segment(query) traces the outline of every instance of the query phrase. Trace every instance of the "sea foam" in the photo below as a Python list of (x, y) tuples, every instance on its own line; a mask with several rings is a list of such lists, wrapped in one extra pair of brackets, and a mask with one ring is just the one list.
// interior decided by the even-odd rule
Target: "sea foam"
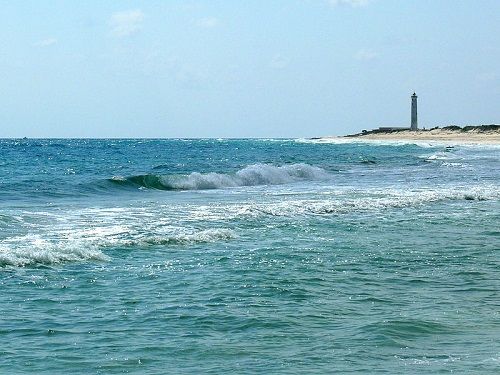
[[(333, 198), (324, 193), (324, 199), (292, 199), (266, 202), (250, 203), (236, 207), (232, 210), (235, 217), (242, 217), (246, 216), (257, 217), (269, 215), (274, 216), (285, 216), (289, 217), (317, 215), (341, 215), (358, 212), (377, 211), (410, 207), (417, 207), (439, 202), (468, 201), (479, 201), (496, 200), (500, 198), (500, 191), (494, 186), (484, 186), (480, 187), (470, 187), (466, 189), (454, 188), (441, 188), (437, 189), (405, 191), (397, 190), (382, 190), (374, 189), (356, 193), (357, 192), (336, 193)], [(213, 208), (210, 213), (211, 218), (215, 216)], [(226, 217), (231, 216), (225, 213)]]

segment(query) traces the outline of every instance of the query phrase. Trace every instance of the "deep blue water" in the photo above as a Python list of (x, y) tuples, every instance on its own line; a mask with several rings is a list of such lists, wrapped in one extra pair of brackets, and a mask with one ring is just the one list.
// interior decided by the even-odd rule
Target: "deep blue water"
[(490, 374), (500, 372), (500, 147), (434, 144), (330, 143), (302, 140), (0, 140), (0, 373), (66, 373), (215, 374), (422, 373)]

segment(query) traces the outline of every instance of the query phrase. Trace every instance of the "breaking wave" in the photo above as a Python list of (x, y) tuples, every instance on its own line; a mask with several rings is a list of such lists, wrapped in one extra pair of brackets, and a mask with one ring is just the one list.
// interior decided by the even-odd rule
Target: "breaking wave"
[(289, 165), (277, 166), (266, 164), (256, 164), (250, 165), (240, 170), (233, 174), (215, 173), (204, 173), (194, 172), (188, 175), (161, 175), (149, 174), (132, 176), (126, 177), (116, 176), (108, 180), (111, 183), (123, 186), (129, 186), (163, 190), (201, 190), (216, 189), (245, 186), (276, 185), (291, 183), (299, 181), (316, 180), (325, 180), (330, 176), (324, 169), (303, 163)]
[(17, 266), (19, 267), (33, 265), (51, 265), (69, 262), (74, 262), (90, 260), (99, 261), (109, 260), (107, 256), (101, 252), (97, 246), (81, 241), (64, 241), (56, 242), (37, 237), (33, 238), (25, 237), (20, 238), (15, 238), (9, 243), (0, 243), (0, 266)]
[(71, 262), (94, 261), (106, 261), (111, 258), (101, 251), (111, 247), (144, 247), (166, 245), (192, 245), (198, 243), (206, 243), (231, 240), (237, 237), (233, 230), (222, 228), (216, 228), (201, 230), (185, 230), (168, 233), (157, 233), (139, 234), (126, 232), (114, 237), (112, 227), (108, 230), (97, 231), (93, 236), (84, 231), (80, 231), (80, 236), (72, 239), (65, 238), (65, 231), (51, 233), (50, 237), (59, 237), (59, 239), (47, 239), (41, 236), (24, 236), (16, 237), (0, 242), (0, 267), (9, 266), (23, 267), (37, 265), (54, 265)]
[(221, 228), (223, 229), (210, 229), (187, 233), (182, 233), (167, 235), (151, 235), (123, 241), (122, 246), (138, 246), (171, 245), (186, 245), (200, 243), (205, 243), (230, 240), (237, 238), (236, 234), (231, 230)]

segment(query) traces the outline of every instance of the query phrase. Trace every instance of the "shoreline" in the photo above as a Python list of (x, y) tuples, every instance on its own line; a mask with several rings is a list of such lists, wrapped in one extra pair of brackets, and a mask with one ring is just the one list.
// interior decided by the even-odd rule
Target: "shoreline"
[(383, 141), (406, 141), (410, 142), (421, 141), (460, 143), (469, 144), (483, 144), (500, 145), (500, 126), (495, 125), (491, 125), (486, 128), (481, 126), (461, 128), (457, 127), (439, 128), (434, 128), (430, 130), (419, 130), (415, 131), (405, 130), (379, 130), (365, 131), (362, 133), (337, 137), (321, 137), (320, 139), (328, 140), (329, 139), (343, 139)]

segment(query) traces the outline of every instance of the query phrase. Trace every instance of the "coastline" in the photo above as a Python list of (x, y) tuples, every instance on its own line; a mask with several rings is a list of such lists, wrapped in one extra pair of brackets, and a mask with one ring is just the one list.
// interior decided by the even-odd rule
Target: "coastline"
[(500, 145), (500, 127), (491, 126), (486, 130), (480, 127), (461, 128), (457, 127), (441, 128), (436, 128), (429, 130), (417, 130), (419, 131), (401, 130), (390, 131), (377, 130), (369, 131), (357, 134), (338, 137), (320, 137), (324, 140), (341, 139), (348, 139), (378, 141), (394, 141), (417, 142), (422, 141), (471, 144), (483, 144)]

